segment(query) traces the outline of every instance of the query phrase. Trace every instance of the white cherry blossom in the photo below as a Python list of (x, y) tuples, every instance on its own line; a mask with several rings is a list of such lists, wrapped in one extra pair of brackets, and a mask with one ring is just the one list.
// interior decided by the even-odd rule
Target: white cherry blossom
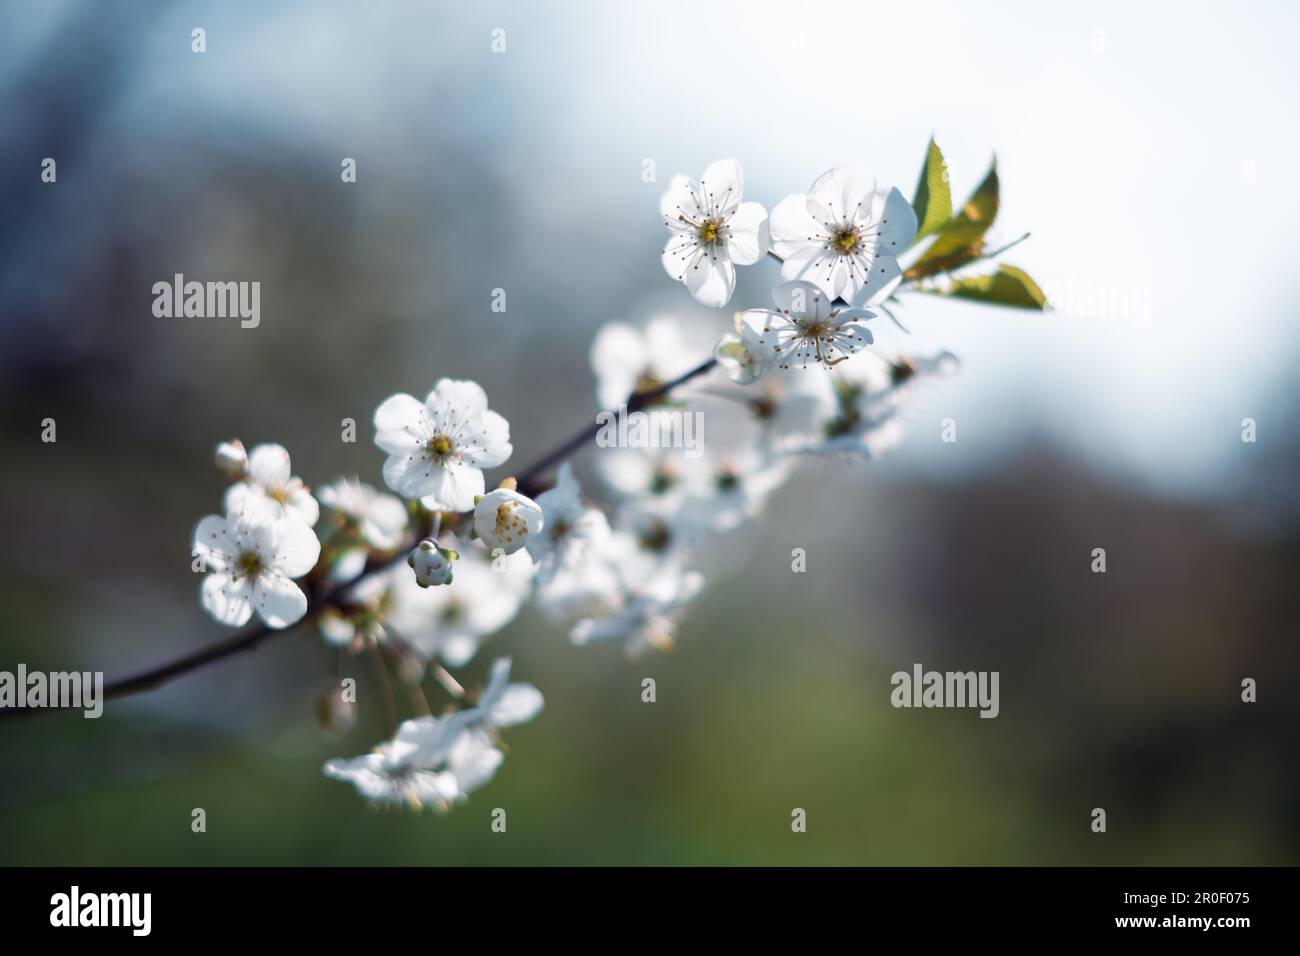
[(635, 393), (650, 391), (690, 370), (696, 363), (696, 351), (691, 347), (676, 320), (668, 316), (655, 316), (641, 329), (620, 321), (607, 322), (597, 333), (590, 351), (590, 364), (597, 378), (597, 397), (602, 409), (615, 409)]
[(246, 477), (227, 490), (223, 506), (227, 512), (242, 512), (250, 501), (265, 501), (311, 526), (319, 519), (319, 505), (301, 479), (292, 476), (290, 456), (283, 446), (273, 443), (256, 445), (249, 454)]
[(468, 720), (493, 728), (503, 728), (521, 724), (533, 719), (544, 707), (544, 699), (540, 691), (532, 684), (520, 682), (510, 683), (511, 658), (501, 658), (493, 662), (487, 686), (473, 708), (464, 715)]
[(666, 514), (674, 512), (680, 507), (686, 491), (685, 480), (687, 460), (681, 449), (669, 448), (634, 448), (612, 447), (600, 450), (593, 458), (593, 465), (604, 486), (620, 498), (620, 504), (624, 509), (649, 514)]
[(758, 383), (756, 393), (749, 396), (748, 407), (761, 430), (761, 440), (775, 451), (783, 451), (817, 438), (820, 433), (820, 423), (833, 414), (836, 407), (834, 375), (807, 374), (802, 370), (778, 370)]
[(371, 753), (351, 759), (333, 758), (324, 764), (323, 771), (327, 777), (352, 783), (361, 795), (376, 806), (408, 806), (413, 809), (446, 806), (460, 794), (458, 781), (451, 773), (421, 766), (417, 758), (418, 748), (410, 741), (392, 741), (380, 745)]
[(373, 753), (355, 758), (330, 760), (322, 767), (325, 776), (353, 783), (361, 795), (374, 804), (382, 806), (406, 805), (414, 809), (429, 807), (442, 811), (490, 781), (503, 760), (503, 754), (496, 746), (492, 728), (483, 722), (481, 712), (462, 711), (445, 716), (416, 718), (402, 722), (393, 740), (381, 744)]
[(671, 564), (653, 578), (639, 583), (627, 591), (618, 610), (604, 617), (583, 619), (576, 624), (570, 635), (573, 644), (581, 645), (596, 641), (621, 640), (625, 642), (625, 654), (633, 658), (652, 648), (662, 651), (671, 649), (676, 618), (683, 607), (699, 593), (705, 583), (699, 572), (689, 572)]
[(711, 530), (721, 532), (733, 530), (746, 521), (758, 517), (768, 497), (789, 478), (792, 463), (790, 457), (779, 455), (761, 442), (738, 443), (733, 447), (714, 447), (695, 472), (693, 484), (697, 487), (692, 504)]
[(564, 564), (538, 577), (534, 598), (537, 608), (551, 621), (571, 624), (583, 618), (603, 617), (617, 609), (621, 602), (621, 582), (614, 568), (601, 558), (599, 547), (588, 547), (581, 551), (579, 559)]
[(243, 511), (204, 517), (195, 528), (193, 552), (209, 572), (201, 584), (201, 605), (222, 624), (239, 627), (247, 623), (255, 611), (269, 627), (282, 628), (294, 624), (307, 613), (307, 597), (293, 580), (311, 571), (320, 554), (320, 542), (309, 526), (262, 501), (250, 500)]
[(462, 710), (439, 716), (428, 716), (410, 719), (400, 723), (393, 742), (411, 747), (408, 753), (410, 762), (425, 767), (438, 767), (447, 761), (458, 738), (471, 724), (476, 716), (470, 710)]
[(463, 666), (473, 659), (481, 643), (511, 622), (517, 615), (530, 591), (533, 574), (532, 560), (525, 554), (503, 555), (494, 559), (479, 549), (465, 549), (456, 563), (454, 582), (448, 586), (421, 588), (408, 570), (397, 568), (389, 598), (391, 606), (386, 620), (390, 635), (408, 645), (426, 661), (437, 657), (451, 667)]
[(714, 356), (733, 382), (742, 385), (748, 385), (757, 381), (774, 368), (776, 363), (776, 353), (770, 337), (764, 338), (767, 315), (761, 310), (751, 310), (736, 316), (736, 333), (726, 333), (715, 346)]
[(372, 547), (385, 551), (396, 549), (402, 544), (408, 520), (406, 507), (400, 499), (377, 490), (372, 486), (355, 478), (345, 478), (317, 489), (318, 500), (345, 522), (354, 525), (359, 536)]
[(587, 545), (608, 534), (608, 522), (603, 512), (586, 504), (582, 499), (580, 486), (568, 461), (558, 468), (555, 486), (538, 496), (536, 503), (542, 509), (543, 521), (539, 532), (529, 535), (526, 545), (529, 553), (538, 565), (548, 571), (571, 565)]
[(897, 188), (877, 190), (875, 175), (865, 166), (852, 165), (834, 168), (817, 179), (806, 194), (791, 194), (773, 209), (771, 220), (772, 249), (783, 261), (781, 275), (786, 280), (803, 279), (816, 283), (830, 298), (876, 305), (894, 290), (903, 276), (896, 257), (909, 248), (917, 231), (916, 215)]
[(480, 727), (471, 727), (456, 736), (447, 758), (446, 771), (454, 781), (457, 790), (456, 799), (463, 800), (474, 791), (484, 786), (492, 780), (504, 759), (504, 754), (496, 747), (496, 735)]
[(706, 169), (699, 182), (682, 175), (674, 176), (660, 203), (660, 209), (670, 234), (661, 257), (662, 264), (671, 277), (684, 283), (695, 300), (707, 306), (722, 307), (731, 299), (735, 285), (735, 266), (755, 264), (767, 253), (769, 243), (767, 210), (757, 202), (742, 202), (743, 170), (737, 161), (730, 159), (715, 162)]
[(794, 366), (805, 368), (811, 363), (833, 367), (873, 341), (873, 334), (864, 324), (876, 314), (864, 309), (835, 307), (826, 293), (814, 284), (800, 280), (778, 285), (772, 295), (778, 310), (751, 310), (745, 313), (745, 320), (758, 326), (758, 346), (772, 349), (772, 361), (783, 370)]
[(419, 498), (429, 510), (468, 511), (485, 488), (482, 469), (500, 466), (512, 453), (507, 420), (488, 408), (487, 396), (476, 382), (443, 378), (438, 382), (423, 403), (406, 394), (397, 394), (384, 401), (375, 412), (376, 445), (390, 454), (384, 465), (384, 478), (389, 487), (405, 498)]
[(794, 452), (821, 455), (850, 455), (861, 458), (878, 458), (899, 445), (904, 433), (901, 411), (914, 391), (924, 380), (952, 375), (958, 367), (957, 358), (948, 351), (922, 358), (901, 357), (893, 362), (885, 362), (866, 354), (844, 366), (835, 383), (835, 404), (821, 419), (816, 437), (789, 449)]

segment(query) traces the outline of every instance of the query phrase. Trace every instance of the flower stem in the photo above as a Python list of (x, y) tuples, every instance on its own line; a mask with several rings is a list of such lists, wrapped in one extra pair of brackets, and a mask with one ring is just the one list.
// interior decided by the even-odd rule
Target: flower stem
[(390, 737), (395, 736), (397, 729), (397, 717), (395, 695), (392, 681), (383, 652), (377, 642), (371, 642), (370, 649), (376, 673), (377, 682), (381, 685), (385, 706), (385, 711), (388, 723)]

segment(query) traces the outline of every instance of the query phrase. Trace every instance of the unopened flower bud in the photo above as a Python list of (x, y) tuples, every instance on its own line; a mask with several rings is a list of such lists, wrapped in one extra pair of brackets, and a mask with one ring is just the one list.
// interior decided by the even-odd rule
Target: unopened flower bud
[(248, 455), (241, 441), (235, 438), (231, 441), (218, 444), (215, 449), (213, 463), (216, 470), (224, 477), (231, 481), (238, 481), (243, 479), (247, 473), (248, 463)]
[(323, 731), (332, 735), (341, 736), (349, 731), (356, 722), (357, 710), (354, 694), (342, 681), (336, 681), (316, 699), (316, 714), (319, 725)]
[(541, 531), (543, 524), (543, 511), (535, 501), (508, 488), (502, 487), (482, 497), (474, 511), (473, 525), (475, 534), (484, 541), (491, 552), (499, 548), (507, 554), (512, 554), (524, 547), (529, 535)]
[(408, 555), (407, 563), (414, 570), (417, 583), (422, 587), (450, 584), (453, 577), (453, 562), (459, 555), (453, 550), (438, 546), (434, 541), (425, 539)]

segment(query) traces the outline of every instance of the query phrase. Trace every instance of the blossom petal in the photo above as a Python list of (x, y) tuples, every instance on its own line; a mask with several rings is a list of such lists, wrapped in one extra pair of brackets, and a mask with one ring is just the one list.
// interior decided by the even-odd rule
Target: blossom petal
[(819, 249), (823, 247), (828, 234), (822, 224), (809, 213), (807, 207), (807, 196), (803, 194), (792, 194), (784, 199), (772, 210), (769, 221), (772, 246), (774, 252), (784, 260), (808, 248)]
[(731, 261), (724, 256), (706, 255), (687, 272), (684, 281), (694, 299), (704, 305), (720, 308), (728, 303), (735, 288), (735, 270)]
[(503, 464), (510, 456), (513, 450), (509, 437), (509, 425), (506, 419), (495, 411), (486, 410), (477, 418), (478, 432), (459, 437), (458, 446), (464, 461), (471, 465), (482, 468), (492, 468)]
[(867, 281), (860, 294), (864, 306), (877, 305), (887, 300), (903, 279), (903, 272), (896, 259), (888, 255), (878, 255), (871, 266)]
[(484, 476), (479, 469), (463, 462), (449, 461), (441, 467), (432, 464), (426, 473), (426, 481), (421, 484), (422, 490), (420, 494), (407, 497), (421, 497), (423, 503), (431, 510), (445, 510), (459, 512), (468, 511), (474, 508), (474, 497), (483, 494), (485, 486)]
[(682, 329), (678, 321), (670, 315), (656, 315), (649, 320), (645, 326), (643, 339), (646, 358), (646, 365), (652, 374), (661, 378), (671, 378), (691, 368), (694, 363), (694, 356), (682, 333)]
[(441, 469), (428, 456), (414, 454), (394, 453), (384, 462), (383, 473), (386, 484), (398, 494), (406, 498), (420, 498), (430, 493), (430, 489), (436, 485), (435, 473)]
[(660, 211), (666, 221), (672, 223), (677, 222), (679, 216), (684, 216), (688, 219), (697, 221), (703, 216), (697, 200), (698, 188), (693, 180), (686, 176), (678, 174), (672, 178), (660, 201)]
[(700, 180), (701, 198), (707, 207), (704, 211), (706, 215), (726, 215), (735, 210), (740, 203), (743, 191), (743, 171), (741, 165), (735, 159), (724, 159), (712, 163), (705, 171)]
[(661, 254), (661, 263), (668, 275), (676, 281), (684, 281), (685, 274), (703, 252), (702, 248), (693, 232), (673, 234), (665, 244)]
[(319, 518), (320, 509), (318, 503), (308, 489), (299, 482), (291, 482), (292, 488), (288, 490), (284, 504), (285, 511), (299, 519), (310, 527), (314, 526)]
[(254, 499), (266, 499), (266, 492), (259, 486), (247, 481), (241, 481), (229, 486), (223, 498), (223, 507), (227, 514), (241, 514), (247, 511), (252, 505)]
[(249, 457), (248, 475), (255, 483), (268, 490), (282, 488), (291, 478), (291, 465), (289, 453), (282, 445), (271, 443), (256, 445), (251, 451)]
[(195, 527), (192, 554), (202, 557), (206, 570), (226, 570), (237, 557), (238, 551), (230, 534), (227, 519), (217, 515), (207, 515)]
[(836, 222), (863, 222), (869, 218), (876, 188), (876, 178), (871, 169), (861, 165), (845, 165), (829, 170), (814, 182), (808, 193), (809, 214), (819, 218), (818, 207), (827, 209)]
[(777, 286), (772, 293), (772, 298), (778, 309), (788, 312), (797, 317), (822, 320), (828, 317), (832, 309), (831, 302), (825, 290), (815, 283), (804, 280), (794, 280)]
[(451, 753), (449, 771), (454, 777), (462, 795), (489, 783), (504, 759), (503, 754), (491, 744), (491, 739), (481, 732), (461, 734)]
[(488, 721), (498, 727), (509, 727), (529, 721), (543, 709), (544, 703), (543, 695), (535, 686), (525, 683), (517, 683), (506, 686), (492, 706), (487, 715)]
[(738, 326), (740, 338), (745, 347), (751, 351), (770, 351), (771, 346), (764, 331), (769, 327), (772, 317), (777, 314), (769, 310), (747, 310), (739, 317)]
[(282, 574), (273, 572), (260, 575), (253, 589), (258, 614), (268, 626), (275, 628), (283, 628), (296, 623), (305, 616), (308, 604), (306, 596), (299, 586)]
[(726, 249), (731, 259), (736, 265), (749, 265), (755, 263), (765, 255), (770, 244), (767, 211), (761, 204), (754, 202), (747, 202), (739, 205), (728, 221), (729, 233)]
[(458, 418), (468, 414), (478, 414), (488, 409), (488, 399), (486, 393), (478, 383), (471, 380), (460, 380), (444, 378), (438, 381), (434, 389), (426, 399), (426, 407), (433, 417), (437, 418), (439, 410), (446, 409), (454, 416)]
[(315, 533), (310, 526), (294, 518), (287, 518), (276, 525), (276, 533), (274, 562), (276, 569), (291, 578), (299, 577), (310, 571), (315, 565), (320, 555), (321, 545)]
[(240, 627), (247, 623), (252, 614), (252, 591), (246, 577), (237, 579), (223, 571), (206, 575), (201, 585), (200, 597), (202, 606), (219, 622), (229, 626)]
[(616, 405), (631, 393), (638, 377), (647, 360), (643, 339), (639, 332), (629, 324), (615, 321), (607, 323), (600, 328), (590, 349), (590, 364), (600, 383), (599, 391), (602, 406), (609, 407)]
[(897, 188), (891, 188), (881, 201), (877, 200), (880, 225), (877, 232), (877, 249), (879, 253), (886, 253), (891, 256), (900, 255), (910, 247), (915, 237), (917, 229), (917, 220), (914, 210)]
[(396, 394), (385, 400), (377, 409), (374, 416), (374, 424), (377, 431), (375, 442), (377, 446), (391, 454), (409, 454), (424, 443), (433, 434), (424, 405), (408, 394)]
[(439, 657), (453, 668), (465, 666), (472, 660), (479, 648), (479, 637), (467, 634), (458, 634), (449, 637), (438, 645), (437, 650)]

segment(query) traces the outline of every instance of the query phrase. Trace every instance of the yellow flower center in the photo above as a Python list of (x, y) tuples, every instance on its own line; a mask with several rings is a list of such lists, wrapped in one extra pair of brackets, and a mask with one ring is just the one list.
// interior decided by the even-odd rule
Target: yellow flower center
[(722, 238), (721, 229), (721, 223), (716, 220), (706, 220), (697, 227), (697, 236), (701, 244), (710, 246), (719, 244)]
[(836, 231), (832, 237), (832, 244), (838, 249), (840, 253), (846, 255), (856, 251), (860, 243), (860, 238), (858, 233), (855, 229), (847, 228)]
[(450, 454), (452, 450), (452, 445), (447, 437), (440, 435), (434, 438), (429, 444), (429, 448), (432, 453), (439, 457), (444, 457)]

